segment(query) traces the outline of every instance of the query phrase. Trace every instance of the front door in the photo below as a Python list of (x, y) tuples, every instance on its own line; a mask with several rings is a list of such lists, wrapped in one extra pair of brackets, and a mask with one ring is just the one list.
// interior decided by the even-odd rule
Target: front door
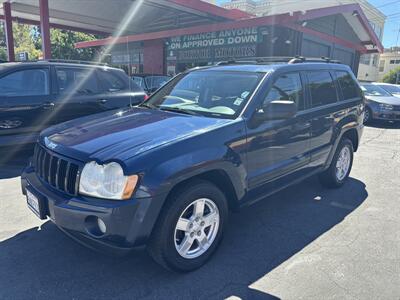
[(292, 72), (281, 75), (278, 75), (265, 97), (263, 103), (260, 107), (266, 107), (269, 102), (276, 100), (288, 100), (293, 101), (297, 104), (298, 112), (296, 116), (290, 119), (266, 121), (255, 128), (248, 128), (248, 181), (249, 189), (254, 189), (282, 176), (289, 174), (306, 166), (309, 162), (309, 144), (311, 123), (307, 116), (303, 112), (306, 106), (305, 96), (303, 82), (300, 73), (296, 72)]
[[(50, 69), (47, 67), (31, 67), (21, 70), (12, 71), (0, 77), (0, 136), (23, 134), (34, 136), (32, 133), (36, 134), (49, 125), (49, 116), (54, 108), (51, 96), (50, 79)], [(31, 142), (29, 139), (27, 142)]]

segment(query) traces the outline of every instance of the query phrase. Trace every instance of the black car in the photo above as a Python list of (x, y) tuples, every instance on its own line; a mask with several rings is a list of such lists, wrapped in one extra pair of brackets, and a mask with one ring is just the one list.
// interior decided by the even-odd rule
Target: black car
[(352, 168), (353, 154), (358, 149), (363, 127), (364, 101), (362, 92), (350, 68), (344, 65), (331, 63), (305, 63), (295, 59), (286, 64), (235, 63), (199, 68), (185, 72), (175, 77), (139, 107), (125, 109), (119, 113), (109, 112), (64, 123), (42, 131), (33, 159), (22, 175), (22, 189), (33, 212), (43, 219), (49, 217), (57, 226), (71, 237), (92, 248), (120, 254), (129, 252), (133, 247), (146, 244), (152, 257), (166, 268), (178, 271), (190, 271), (203, 265), (217, 249), (227, 225), (228, 212), (262, 199), (271, 194), (317, 173), (322, 183), (329, 187), (341, 187), (346, 181)]
[(143, 88), (149, 95), (153, 93), (158, 89), (168, 82), (171, 78), (170, 76), (153, 74), (136, 74), (132, 76), (132, 78), (136, 84)]
[(76, 118), (109, 110), (128, 107), (143, 102), (146, 96), (142, 88), (138, 86), (121, 70), (105, 66), (85, 63), (71, 63), (52, 61), (36, 61), (38, 62), (6, 63), (0, 65), (0, 146), (8, 146), (35, 142), (40, 131), (52, 125)]

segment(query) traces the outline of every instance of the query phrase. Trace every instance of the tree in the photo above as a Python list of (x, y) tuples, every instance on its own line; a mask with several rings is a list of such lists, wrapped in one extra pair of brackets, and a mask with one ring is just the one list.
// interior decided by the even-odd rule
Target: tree
[(65, 30), (55, 29), (51, 29), (50, 35), (51, 43), (52, 57), (54, 58), (74, 60), (93, 60), (96, 54), (96, 50), (92, 48), (76, 49), (74, 46), (75, 43), (83, 41), (89, 41), (94, 40), (100, 37), (90, 34)]
[[(400, 67), (398, 67), (392, 70), (383, 77), (382, 81), (386, 83), (389, 83), (396, 84), (397, 74), (400, 73), (400, 69)], [(399, 81), (397, 83), (400, 83), (400, 74), (399, 75), (398, 79)]]
[(7, 48), (2, 48), (4, 47), (0, 48), (0, 61), (3, 61), (4, 62), (8, 60), (8, 55), (6, 49)]
[(4, 23), (2, 22), (0, 22), (0, 61), (7, 61), (8, 59), (7, 51), (6, 46), (6, 41), (4, 27)]
[[(50, 29), (51, 50), (53, 59), (54, 58), (76, 60), (93, 60), (96, 55), (96, 50), (92, 48), (79, 49), (75, 49), (74, 44), (81, 41), (90, 41), (103, 37), (90, 34), (66, 30), (54, 29)], [(15, 47), (15, 53), (27, 52), (30, 60), (39, 59), (42, 55), (41, 35), (40, 28), (36, 26), (17, 23), (13, 23), (13, 31)], [(7, 60), (7, 53), (6, 49), (4, 25), (0, 21), (0, 60)]]
[(42, 51), (37, 46), (38, 41), (39, 37), (37, 33), (37, 26), (28, 25), (24, 24), (17, 23), (13, 23), (13, 30), (15, 53), (17, 54), (23, 52), (27, 52), (30, 60), (38, 59), (41, 55)]

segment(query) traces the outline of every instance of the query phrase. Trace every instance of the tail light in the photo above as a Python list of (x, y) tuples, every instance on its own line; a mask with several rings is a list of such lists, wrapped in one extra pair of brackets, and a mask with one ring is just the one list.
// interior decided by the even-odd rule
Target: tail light
[(145, 94), (144, 97), (144, 101), (146, 101), (151, 97), (149, 95)]

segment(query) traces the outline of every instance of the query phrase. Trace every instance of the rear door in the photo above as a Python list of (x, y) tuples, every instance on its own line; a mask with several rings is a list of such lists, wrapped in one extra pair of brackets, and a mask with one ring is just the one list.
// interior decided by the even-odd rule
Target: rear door
[(58, 95), (56, 103), (57, 118), (55, 118), (55, 122), (58, 123), (69, 120), (92, 114), (102, 111), (100, 108), (103, 98), (102, 91), (96, 72), (96, 68), (85, 67), (67, 66), (56, 66), (55, 70), (57, 81)]
[(145, 92), (135, 81), (131, 79), (122, 71), (113, 70), (109, 69), (98, 69), (97, 71), (103, 93), (102, 96), (103, 101), (100, 104), (99, 109), (104, 110), (115, 109), (119, 108), (128, 107), (131, 105), (137, 105), (141, 103), (145, 100)]
[(8, 135), (21, 134), (36, 133), (47, 127), (50, 122), (52, 112), (54, 108), (51, 94), (50, 67), (32, 67), (30, 66), (26, 68), (12, 71), (5, 74), (0, 77), (0, 136)]
[(311, 157), (312, 165), (319, 165), (325, 163), (334, 141), (335, 118), (337, 117), (338, 109), (337, 101), (339, 97), (332, 73), (328, 70), (320, 70), (316, 71), (309, 71), (305, 72), (307, 91), (311, 104), (310, 112), (311, 122), (311, 138), (310, 142), (311, 150)]

